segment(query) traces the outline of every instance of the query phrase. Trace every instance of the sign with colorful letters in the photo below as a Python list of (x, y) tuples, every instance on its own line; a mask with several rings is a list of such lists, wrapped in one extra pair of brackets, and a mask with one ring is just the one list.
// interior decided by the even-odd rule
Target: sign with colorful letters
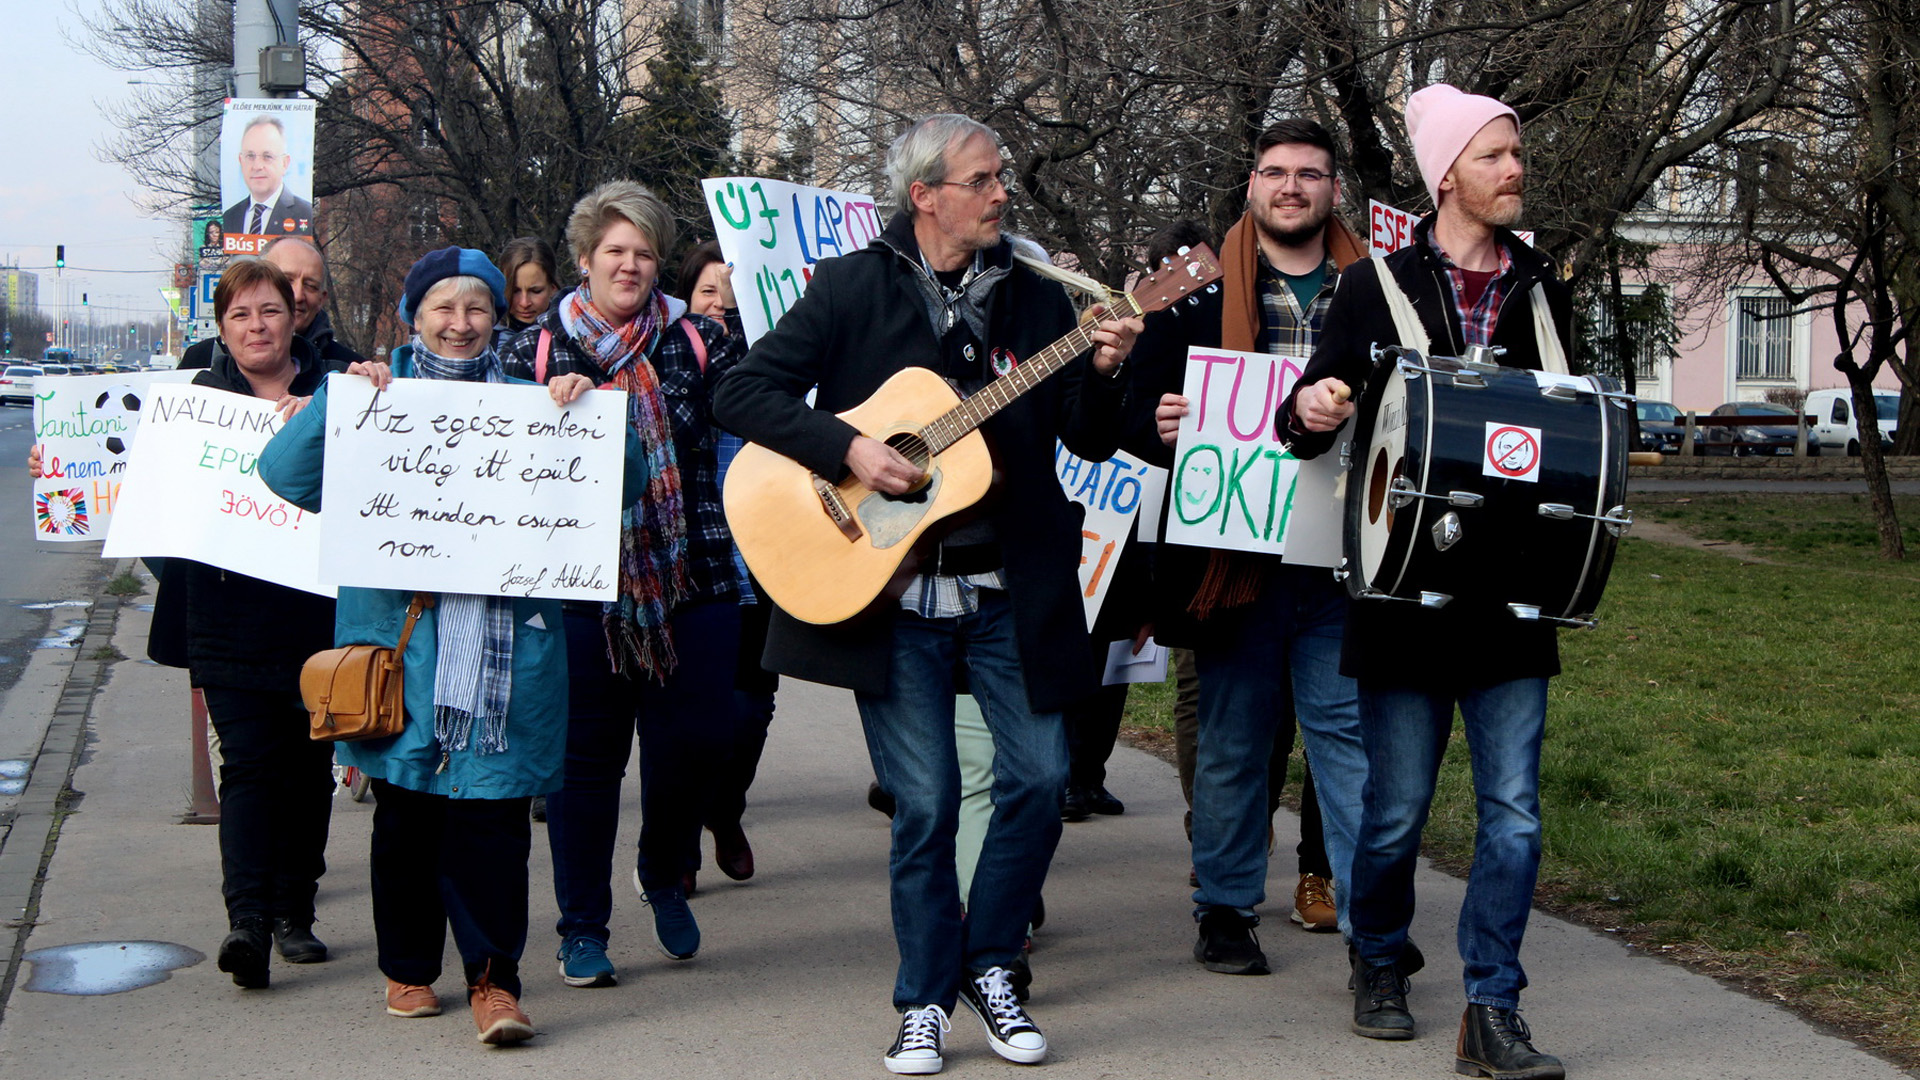
[(126, 486), (103, 550), (104, 557), (147, 556), (184, 557), (260, 579), (325, 596), (336, 590), (320, 584), (317, 574), (320, 537), (320, 518), (286, 502), (267, 488), (256, 471), (260, 454), (282, 423), (272, 402), (219, 389), (186, 385), (157, 386), (144, 406), (138, 451), (128, 465)]
[(167, 372), (69, 377), (44, 376), (35, 380), (33, 420), (36, 444), (41, 450), (42, 476), (33, 481), (33, 520), (36, 539), (49, 542), (95, 541), (104, 538), (117, 508), (135, 437), (152, 385), (189, 381), (195, 372)]
[(1082, 597), (1088, 626), (1092, 626), (1112, 584), (1112, 572), (1133, 531), (1133, 523), (1151, 508), (1157, 520), (1158, 493), (1164, 489), (1167, 472), (1122, 451), (1105, 462), (1089, 462), (1068, 451), (1061, 442), (1056, 441), (1056, 474), (1068, 498), (1086, 509), (1081, 532), (1083, 546), (1079, 570)]
[(811, 279), (814, 265), (822, 259), (861, 250), (882, 231), (883, 225), (872, 196), (752, 177), (735, 177), (702, 180), (703, 191), (723, 257), (733, 266), (732, 284), (749, 344), (767, 332), (803, 293)]
[(1166, 540), (1171, 543), (1283, 555), (1289, 563), (1332, 567), (1339, 563), (1343, 508), (1339, 490), (1341, 475), (1337, 455), (1329, 453), (1304, 463), (1291, 455), (1287, 441), (1276, 433), (1276, 415), (1306, 362), (1304, 358), (1191, 347), (1183, 392), (1190, 409), (1181, 422), (1170, 484)]

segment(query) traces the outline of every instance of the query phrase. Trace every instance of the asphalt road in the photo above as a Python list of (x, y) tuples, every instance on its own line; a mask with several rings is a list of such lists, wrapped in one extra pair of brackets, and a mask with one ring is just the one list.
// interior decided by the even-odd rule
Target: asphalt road
[(16, 405), (0, 406), (0, 694), (12, 688), (41, 640), (59, 637), (65, 632), (75, 636), (86, 618), (88, 605), (106, 579), (111, 565), (100, 558), (100, 543), (55, 544), (38, 542), (32, 527), (31, 482), (23, 465), (33, 440), (32, 408)]

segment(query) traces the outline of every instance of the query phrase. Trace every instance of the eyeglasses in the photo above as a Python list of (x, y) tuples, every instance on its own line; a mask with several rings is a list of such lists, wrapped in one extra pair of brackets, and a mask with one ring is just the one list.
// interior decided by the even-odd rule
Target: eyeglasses
[(976, 195), (984, 194), (989, 184), (998, 183), (1003, 190), (1011, 191), (1014, 185), (1015, 175), (1014, 171), (1008, 168), (993, 174), (982, 176), (970, 181), (959, 182), (953, 181), (941, 181), (936, 183), (942, 186), (958, 186), (971, 189)]
[(1275, 186), (1280, 186), (1289, 178), (1296, 179), (1302, 188), (1313, 187), (1331, 179), (1331, 174), (1313, 169), (1303, 169), (1291, 172), (1275, 167), (1256, 170), (1256, 175), (1266, 182)]

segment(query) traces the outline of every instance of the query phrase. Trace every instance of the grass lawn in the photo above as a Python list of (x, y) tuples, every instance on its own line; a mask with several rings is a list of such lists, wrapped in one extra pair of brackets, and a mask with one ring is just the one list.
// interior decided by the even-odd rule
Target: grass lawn
[[(1621, 548), (1596, 630), (1562, 633), (1563, 675), (1554, 682), (1541, 772), (1546, 834), (1540, 900), (1548, 906), (1620, 933), (1640, 947), (1679, 958), (1834, 1024), (1910, 1067), (1920, 1064), (1920, 645), (1920, 498), (1898, 499), (1912, 561), (1882, 563), (1866, 498), (1828, 495), (1655, 495), (1633, 500), (1636, 516), (1680, 527), (1699, 539), (1748, 545), (1758, 562), (1629, 537)], [(1426, 836), (1428, 855), (1459, 869), (1470, 859), (1474, 818), (1465, 754), (1450, 753)], [(1149, 743), (1171, 726), (1171, 686), (1131, 694), (1128, 721)]]

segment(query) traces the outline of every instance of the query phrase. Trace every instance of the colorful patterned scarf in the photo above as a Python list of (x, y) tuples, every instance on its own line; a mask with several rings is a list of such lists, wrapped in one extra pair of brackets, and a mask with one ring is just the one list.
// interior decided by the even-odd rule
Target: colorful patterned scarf
[(635, 318), (619, 326), (613, 326), (595, 306), (584, 283), (559, 305), (559, 315), (565, 332), (609, 373), (613, 384), (628, 393), (628, 421), (642, 448), (649, 484), (638, 502), (622, 511), (618, 604), (609, 608), (605, 617), (609, 658), (616, 672), (632, 673), (635, 668), (660, 682), (678, 666), (668, 616), (691, 592), (687, 569), (687, 530), (680, 477), (666, 401), (650, 357), (666, 324), (666, 303), (656, 288)]

